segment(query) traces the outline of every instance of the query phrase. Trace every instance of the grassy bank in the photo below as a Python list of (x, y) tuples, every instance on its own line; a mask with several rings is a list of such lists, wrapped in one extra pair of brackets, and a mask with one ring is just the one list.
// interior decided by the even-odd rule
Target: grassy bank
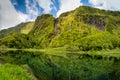
[(111, 57), (115, 57), (119, 59), (120, 59), (120, 49), (118, 48), (110, 50), (111, 49), (104, 50), (94, 51), (96, 50), (87, 51), (73, 50), (68, 50), (64, 47), (59, 47), (57, 48), (53, 48), (39, 49), (31, 49), (33, 48), (29, 49), (22, 49), (8, 48), (0, 50), (2, 51), (20, 51), (18, 50), (22, 51), (35, 52), (41, 52), (45, 54), (53, 55), (66, 57), (66, 55), (71, 54), (84, 55), (88, 55), (93, 57), (98, 56), (106, 57), (110, 58)]

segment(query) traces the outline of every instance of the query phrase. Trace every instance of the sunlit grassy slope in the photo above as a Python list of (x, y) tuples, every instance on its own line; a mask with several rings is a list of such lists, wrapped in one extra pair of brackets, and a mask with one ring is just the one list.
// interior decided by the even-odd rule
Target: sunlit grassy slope
[(34, 22), (32, 22), (28, 24), (23, 28), (22, 27), (21, 33), (26, 34), (28, 34), (32, 29), (34, 25)]
[(7, 29), (1, 30), (0, 33), (0, 38), (2, 38), (14, 33), (19, 33), (28, 34), (29, 32), (29, 30), (30, 32), (33, 26), (34, 22), (27, 22), (25, 23), (21, 23), (17, 25), (14, 27)]

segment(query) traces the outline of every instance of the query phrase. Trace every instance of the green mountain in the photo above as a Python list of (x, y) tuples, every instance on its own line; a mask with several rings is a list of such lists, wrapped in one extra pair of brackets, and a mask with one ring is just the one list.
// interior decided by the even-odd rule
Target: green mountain
[(24, 23), (21, 23), (17, 25), (14, 27), (8, 28), (10, 29), (5, 29), (0, 31), (0, 38), (2, 38), (14, 33), (19, 33), (28, 34), (31, 30), (33, 28), (34, 22), (28, 22)]
[(14, 27), (8, 29), (2, 30), (0, 32), (0, 46), (4, 47), (7, 46), (5, 47), (16, 48), (28, 48), (32, 47), (32, 42), (33, 44), (32, 38), (29, 37), (29, 35), (27, 35), (31, 30), (34, 26), (33, 27), (34, 23), (35, 22), (27, 22), (25, 23), (21, 23)]
[[(39, 15), (35, 21), (34, 26), (33, 23), (29, 24), (27, 23), (21, 24), (11, 29), (11, 28), (9, 29), (0, 31), (0, 37), (4, 37), (0, 41), (0, 45), (4, 45), (8, 47), (12, 47), (8, 45), (15, 44), (10, 42), (17, 42), (16, 38), (14, 41), (13, 39), (10, 41), (10, 38), (9, 41), (6, 37), (12, 36), (12, 35), (7, 36), (9, 35), (12, 31), (12, 33), (17, 32), (21, 34), (27, 34), (26, 37), (30, 37), (30, 43), (33, 48), (38, 48), (57, 47), (66, 47), (67, 49), (84, 50), (89, 50), (93, 49), (97, 50), (106, 49), (112, 49), (118, 47), (120, 47), (120, 12), (116, 11), (110, 11), (102, 10), (94, 8), (84, 6), (80, 6), (80, 7), (72, 11), (61, 14), (58, 18), (54, 18), (52, 15), (46, 14), (40, 16)], [(26, 39), (19, 36), (21, 40), (24, 39)], [(30, 26), (30, 28), (25, 26), (28, 25)], [(7, 45), (4, 43), (8, 43)], [(28, 42), (28, 40), (25, 41)], [(27, 46), (23, 47), (24, 48)], [(1, 34), (2, 32), (2, 36)], [(27, 43), (26, 45), (28, 45)], [(6, 41), (8, 42), (5, 42)]]

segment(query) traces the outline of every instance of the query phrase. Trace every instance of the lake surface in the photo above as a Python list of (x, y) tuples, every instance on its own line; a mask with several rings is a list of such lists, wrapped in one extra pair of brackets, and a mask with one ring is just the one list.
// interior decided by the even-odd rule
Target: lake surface
[(0, 52), (0, 63), (2, 64), (6, 63), (10, 63), (20, 65), (25, 65), (27, 64), (31, 69), (34, 74), (38, 79), (39, 80), (120, 80), (120, 60), (106, 58), (102, 58), (98, 57), (99, 58), (93, 58), (89, 56), (82, 56), (82, 58), (79, 54), (71, 53), (70, 53), (66, 55), (67, 57), (62, 56), (58, 55), (54, 55), (48, 54), (41, 52), (33, 52), (23, 51), (17, 50), (19, 51), (6, 51)]

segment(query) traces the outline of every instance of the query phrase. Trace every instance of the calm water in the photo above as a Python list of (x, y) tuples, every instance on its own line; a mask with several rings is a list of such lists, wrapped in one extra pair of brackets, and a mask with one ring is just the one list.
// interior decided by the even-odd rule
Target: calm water
[(80, 55), (72, 54), (67, 54), (67, 57), (60, 56), (56, 55), (50, 55), (40, 52), (34, 52), (16, 51), (11, 51), (7, 52), (1, 52), (0, 55), (0, 63), (9, 63), (7, 62), (14, 64), (22, 65), (27, 64), (32, 70), (32, 71), (36, 77), (40, 80), (120, 80), (120, 62), (119, 60), (111, 59), (95, 58), (95, 59), (91, 57), (87, 56), (81, 57)]

